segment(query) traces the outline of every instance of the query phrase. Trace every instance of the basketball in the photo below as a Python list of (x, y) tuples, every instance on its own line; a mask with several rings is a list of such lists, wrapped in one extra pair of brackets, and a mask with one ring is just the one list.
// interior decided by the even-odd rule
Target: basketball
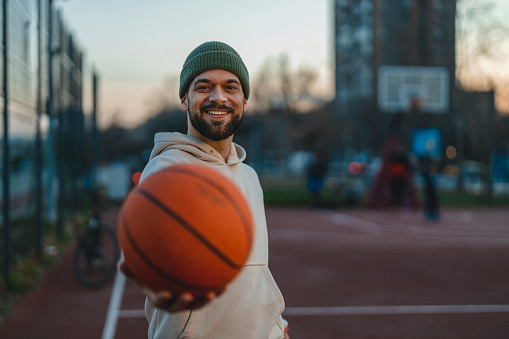
[(242, 268), (250, 252), (253, 239), (252, 217), (248, 205), (239, 189), (230, 179), (208, 166), (193, 164), (177, 164), (151, 174), (131, 191), (123, 203), (118, 220), (118, 237), (124, 256), (124, 261), (131, 272), (140, 283), (155, 291), (166, 290), (175, 294), (189, 292), (196, 296), (203, 295), (210, 291), (221, 293), (228, 283), (232, 281)]

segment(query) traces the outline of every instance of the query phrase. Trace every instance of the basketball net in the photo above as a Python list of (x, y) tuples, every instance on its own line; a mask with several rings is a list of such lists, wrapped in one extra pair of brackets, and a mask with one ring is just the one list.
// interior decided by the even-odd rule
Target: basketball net
[(410, 99), (410, 108), (412, 112), (419, 112), (422, 107), (423, 107), (425, 103), (425, 99), (418, 97), (414, 97)]

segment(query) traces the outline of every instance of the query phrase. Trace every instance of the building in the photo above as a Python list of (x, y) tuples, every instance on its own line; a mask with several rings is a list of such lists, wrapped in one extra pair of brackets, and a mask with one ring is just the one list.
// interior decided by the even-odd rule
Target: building
[[(350, 148), (379, 151), (390, 126), (396, 123), (404, 133), (410, 134), (413, 127), (441, 127), (447, 125), (454, 113), (451, 105), (445, 114), (425, 114), (421, 113), (409, 119), (410, 114), (390, 114), (382, 113), (377, 104), (379, 67), (384, 65), (445, 67), (449, 75), (449, 98), (453, 98), (455, 85), (455, 25), (456, 1), (444, 0), (335, 0), (335, 41), (336, 87), (335, 108), (338, 130), (336, 143), (342, 151)], [(454, 135), (447, 135), (447, 142), (452, 142)], [(409, 139), (409, 135), (405, 135), (403, 139)]]

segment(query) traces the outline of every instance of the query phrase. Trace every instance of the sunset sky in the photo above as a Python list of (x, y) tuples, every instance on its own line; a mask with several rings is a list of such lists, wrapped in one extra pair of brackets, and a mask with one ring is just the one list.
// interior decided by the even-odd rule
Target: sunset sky
[[(291, 67), (308, 66), (315, 68), (321, 75), (316, 88), (318, 94), (330, 99), (333, 92), (333, 0), (259, 0), (255, 1), (209, 0), (180, 1), (176, 0), (54, 0), (54, 6), (62, 11), (65, 22), (85, 52), (85, 110), (90, 110), (91, 69), (96, 68), (100, 75), (100, 123), (104, 128), (115, 119), (124, 125), (133, 126), (148, 118), (155, 92), (163, 90), (165, 81), (170, 77), (177, 79), (184, 61), (190, 51), (203, 42), (213, 40), (226, 42), (236, 49), (245, 61), (251, 75), (255, 74), (267, 57), (276, 57), (285, 52), (290, 58)], [(502, 14), (509, 18), (508, 1), (498, 0)]]

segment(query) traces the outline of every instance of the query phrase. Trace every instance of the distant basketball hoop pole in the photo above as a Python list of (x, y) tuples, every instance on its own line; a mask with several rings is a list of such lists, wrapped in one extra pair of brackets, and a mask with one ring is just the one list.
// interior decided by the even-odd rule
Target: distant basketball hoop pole
[(410, 114), (410, 125), (409, 131), (410, 133), (409, 142), (410, 146), (412, 143), (413, 137), (412, 139), (413, 132), (416, 128), (415, 119), (416, 121), (416, 115), (418, 114), (425, 103), (425, 99), (417, 95), (409, 98)]
[(419, 112), (424, 103), (424, 98), (414, 97), (410, 99), (410, 104), (411, 112), (415, 112), (415, 113)]

